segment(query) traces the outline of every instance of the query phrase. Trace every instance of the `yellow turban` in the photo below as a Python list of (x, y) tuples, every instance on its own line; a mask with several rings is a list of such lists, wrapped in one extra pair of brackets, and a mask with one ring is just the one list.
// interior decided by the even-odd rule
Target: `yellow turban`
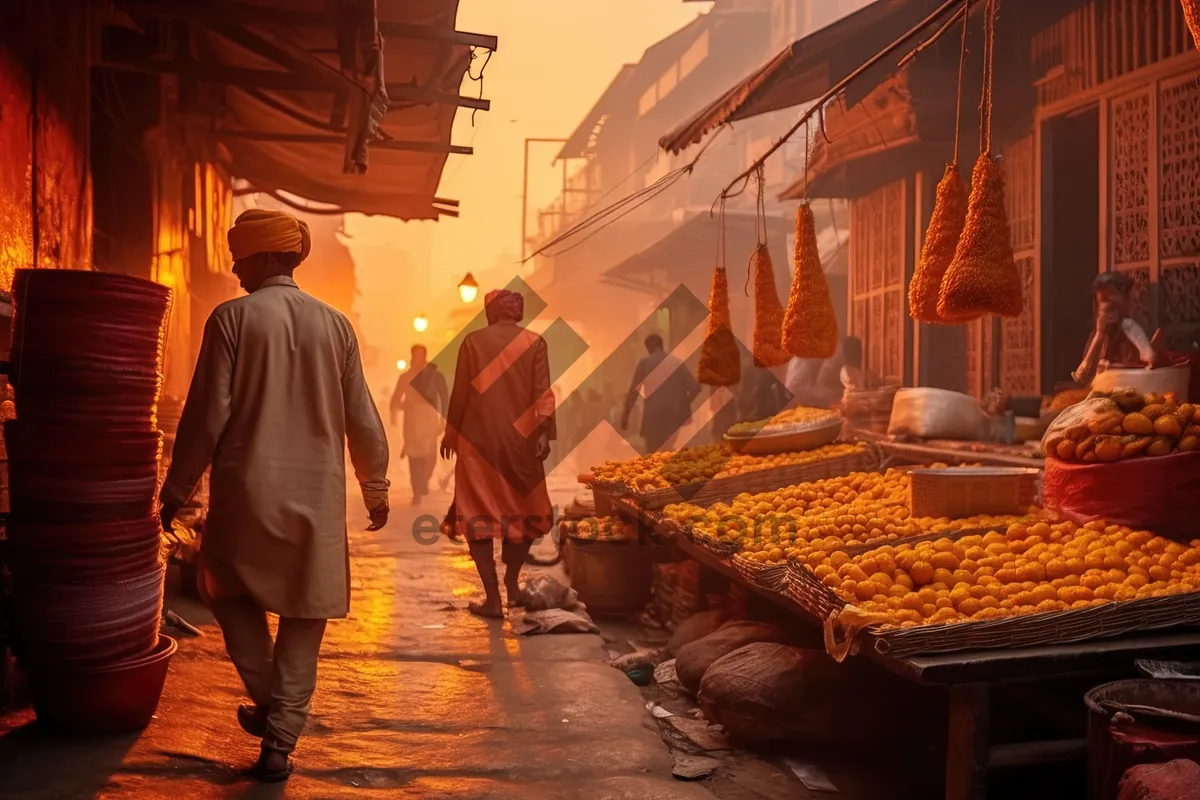
[(311, 247), (311, 238), (307, 224), (287, 212), (256, 208), (241, 213), (228, 233), (228, 242), (232, 257), (236, 261), (261, 253), (299, 253), (301, 262), (308, 257)]

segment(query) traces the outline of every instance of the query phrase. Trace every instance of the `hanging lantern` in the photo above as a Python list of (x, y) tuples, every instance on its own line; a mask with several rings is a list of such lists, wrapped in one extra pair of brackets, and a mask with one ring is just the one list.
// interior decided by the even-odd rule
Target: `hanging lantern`
[(727, 277), (725, 267), (719, 266), (714, 270), (708, 307), (709, 313), (707, 330), (700, 354), (696, 379), (702, 384), (712, 386), (730, 386), (740, 382), (741, 359), (737, 341), (732, 331)]
[(754, 268), (754, 299), (755, 309), (753, 343), (753, 359), (757, 366), (770, 368), (787, 363), (789, 356), (782, 344), (782, 332), (784, 309), (779, 297), (771, 258), (768, 246), (764, 243), (758, 245), (752, 257)]
[(966, 221), (968, 194), (956, 164), (947, 164), (943, 177), (937, 187), (934, 205), (922, 248), (921, 256), (910, 283), (909, 292), (910, 315), (915, 320), (932, 323), (943, 322), (938, 312), (939, 295), (945, 274), (953, 259)]
[(424, 333), (428, 328), (430, 323), (428, 317), (423, 314), (420, 314), (414, 318), (413, 323), (414, 330), (419, 333)]
[(457, 288), (461, 299), (464, 304), (469, 304), (475, 301), (478, 295), (479, 287), (471, 272), (468, 272)]
[(827, 280), (821, 265), (817, 243), (814, 217), (809, 203), (803, 203), (798, 210), (796, 221), (795, 270), (783, 323), (782, 345), (790, 355), (801, 358), (832, 358), (837, 350), (838, 326)]

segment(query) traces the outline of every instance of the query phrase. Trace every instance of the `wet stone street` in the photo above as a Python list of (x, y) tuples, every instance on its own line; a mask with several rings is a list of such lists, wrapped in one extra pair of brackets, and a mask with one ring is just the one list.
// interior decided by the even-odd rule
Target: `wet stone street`
[[(602, 638), (591, 635), (514, 636), (507, 623), (481, 621), (466, 612), (466, 603), (482, 594), (466, 548), (444, 541), (420, 545), (412, 533), (416, 514), (397, 488), (390, 526), (377, 534), (363, 532), (365, 520), (351, 494), (352, 617), (328, 625), (312, 714), (296, 754), (297, 772), (286, 785), (265, 786), (250, 782), (241, 772), (257, 757), (257, 743), (240, 730), (233, 714), (243, 695), (235, 672), (224, 653), (220, 634), (203, 608), (168, 593), (168, 606), (204, 629), (202, 638), (182, 637), (155, 721), (142, 734), (102, 740), (66, 740), (40, 732), (30, 710), (0, 717), (0, 797), (16, 800), (79, 798), (404, 798), (483, 798), (533, 800), (699, 800), (712, 797), (705, 789), (671, 779), (672, 758), (651, 724), (639, 691), (622, 673), (606, 665)], [(435, 496), (426, 507), (432, 514), (443, 510), (444, 499)]]

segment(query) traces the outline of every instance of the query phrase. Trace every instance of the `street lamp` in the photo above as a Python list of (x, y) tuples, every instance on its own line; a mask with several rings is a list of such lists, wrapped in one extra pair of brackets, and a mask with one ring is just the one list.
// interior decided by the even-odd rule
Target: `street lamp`
[(429, 319), (424, 314), (420, 314), (414, 318), (413, 323), (414, 329), (419, 333), (423, 333), (429, 328)]
[(396, 363), (398, 370), (402, 372), (407, 369), (408, 365), (407, 361), (404, 359), (399, 359)]
[(469, 304), (475, 301), (478, 294), (479, 288), (478, 284), (471, 273), (469, 271), (457, 287), (461, 299), (464, 304)]

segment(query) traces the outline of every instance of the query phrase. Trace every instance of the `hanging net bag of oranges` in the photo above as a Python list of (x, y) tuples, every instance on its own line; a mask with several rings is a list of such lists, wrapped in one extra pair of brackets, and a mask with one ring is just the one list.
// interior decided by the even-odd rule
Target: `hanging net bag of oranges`
[(1200, 49), (1200, 0), (1181, 0), (1183, 10), (1186, 21), (1198, 49)]
[(756, 218), (757, 245), (748, 264), (747, 285), (750, 281), (752, 269), (754, 285), (754, 323), (752, 355), (755, 365), (769, 368), (784, 365), (791, 358), (782, 345), (784, 309), (779, 296), (773, 265), (766, 239), (765, 186), (761, 165), (757, 171), (758, 194)]
[(938, 303), (943, 279), (954, 257), (966, 220), (968, 201), (968, 194), (959, 169), (959, 154), (962, 90), (968, 28), (969, 0), (965, 0), (967, 7), (963, 14), (963, 27), (960, 57), (953, 161), (946, 165), (944, 174), (936, 188), (935, 200), (923, 244), (919, 262), (910, 281), (909, 292), (910, 315), (914, 320), (930, 323), (944, 322), (938, 312)]
[(817, 242), (814, 216), (810, 204), (806, 201), (798, 208), (796, 220), (795, 270), (783, 323), (783, 346), (790, 355), (800, 358), (826, 359), (835, 356), (838, 342), (838, 325), (828, 283), (821, 264)]
[(696, 379), (702, 384), (712, 386), (730, 386), (739, 383), (741, 376), (741, 358), (737, 340), (732, 331), (728, 282), (724, 261), (724, 203), (722, 202), (718, 235), (718, 257), (712, 280), (708, 305), (709, 314), (706, 334), (701, 348)]
[(984, 57), (983, 97), (981, 104), (981, 143), (980, 154), (973, 171), (966, 221), (953, 258), (941, 285), (937, 311), (942, 322), (964, 323), (991, 314), (1012, 317), (1019, 316), (1023, 309), (1021, 280), (1014, 260), (1005, 200), (1005, 177), (1001, 165), (991, 154), (992, 81), (996, 0), (987, 0)]

